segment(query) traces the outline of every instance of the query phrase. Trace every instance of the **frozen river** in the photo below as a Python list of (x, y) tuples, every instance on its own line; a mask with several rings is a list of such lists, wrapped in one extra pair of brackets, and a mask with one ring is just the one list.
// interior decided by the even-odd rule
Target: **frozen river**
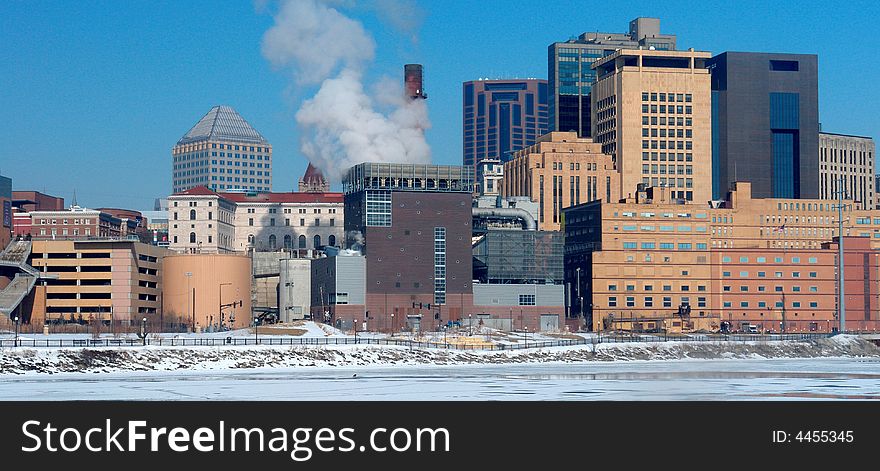
[(339, 367), (103, 374), (0, 375), (0, 400), (67, 400), (71, 399), (122, 400), (448, 400), (679, 400), (844, 399), (880, 399), (880, 359), (787, 359), (783, 360), (715, 360), (632, 362), (487, 366)]

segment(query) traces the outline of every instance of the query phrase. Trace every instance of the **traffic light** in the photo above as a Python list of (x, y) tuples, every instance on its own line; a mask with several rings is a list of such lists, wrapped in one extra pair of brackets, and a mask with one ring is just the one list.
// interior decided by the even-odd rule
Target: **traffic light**
[(440, 314), (438, 311), (436, 314), (435, 312), (434, 318), (438, 320), (440, 319)]
[(423, 308), (423, 304), (421, 301), (419, 304), (419, 309), (422, 309)]
[(429, 302), (426, 306), (427, 309), (431, 309), (431, 305)]
[(416, 307), (416, 303), (414, 301), (412, 304), (413, 309), (417, 308)]

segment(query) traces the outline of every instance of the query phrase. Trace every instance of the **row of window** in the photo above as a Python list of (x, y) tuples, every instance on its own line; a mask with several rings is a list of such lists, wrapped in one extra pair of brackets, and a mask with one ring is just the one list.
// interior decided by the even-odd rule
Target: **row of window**
[[(673, 307), (672, 297), (662, 297), (662, 307), (667, 308)], [(608, 307), (611, 308), (618, 307), (618, 301), (616, 296), (609, 296), (608, 301)], [(646, 296), (643, 301), (645, 307), (649, 308), (654, 307), (654, 299), (650, 296)], [(625, 307), (636, 307), (635, 297), (625, 297)], [(705, 297), (697, 297), (697, 307), (707, 307), (707, 302)], [(679, 305), (690, 305), (689, 297), (681, 297), (680, 300)]]
[[(628, 284), (624, 286), (626, 291), (636, 291), (636, 285), (632, 284)], [(616, 284), (608, 284), (608, 291), (617, 291), (618, 285)], [(662, 285), (662, 291), (673, 291), (673, 285)], [(643, 285), (643, 291), (653, 291), (653, 285), (647, 284)], [(697, 291), (701, 292), (705, 292), (708, 288), (704, 285), (697, 285)], [(690, 291), (690, 285), (680, 285), (680, 291)]]
[[(659, 246), (659, 250), (676, 250), (676, 245), (678, 250), (708, 250), (707, 243), (666, 243), (642, 242), (639, 247), (643, 250), (654, 250)], [(623, 249), (628, 250), (636, 249), (638, 245), (634, 242), (623, 242)]]
[[(35, 220), (34, 225), (57, 225), (57, 219), (44, 219), (40, 218), (38, 224)], [(93, 221), (90, 219), (73, 219), (73, 225), (90, 225)], [(69, 225), (69, 220), (67, 219), (62, 219), (62, 225)]]
[(642, 125), (648, 125), (657, 126), (658, 124), (661, 126), (681, 126), (692, 127), (692, 117), (681, 117), (651, 116), (644, 115), (642, 118)]
[(691, 232), (691, 231), (703, 233), (707, 232), (707, 226), (697, 226), (693, 227), (688, 225), (678, 225), (680, 226), (664, 225), (657, 226), (651, 225), (643, 225), (639, 226), (633, 225), (623, 225), (621, 227), (623, 231), (634, 231), (639, 230), (645, 232), (651, 232), (656, 231), (659, 226), (659, 232), (674, 232), (677, 228), (677, 232)]
[[(788, 263), (795, 264), (800, 264), (802, 259), (800, 256), (791, 256)], [(749, 256), (740, 256), (738, 259), (740, 263), (749, 263), (751, 259)], [(756, 263), (767, 263), (767, 257), (759, 256), (754, 258)], [(780, 264), (785, 262), (783, 257), (773, 257), (773, 263)], [(807, 257), (807, 263), (812, 264), (818, 263), (817, 257)], [(722, 256), (722, 263), (728, 263), (732, 262), (732, 257), (728, 256)]]
[[(749, 272), (747, 271), (739, 271), (739, 278), (749, 278)], [(775, 278), (783, 278), (785, 272), (777, 271), (773, 273)], [(791, 278), (800, 278), (802, 273), (794, 270), (791, 274)], [(758, 271), (756, 274), (758, 278), (766, 278), (766, 272), (762, 271)], [(722, 271), (722, 277), (731, 277), (731, 272), (727, 271)], [(817, 272), (808, 272), (810, 278), (817, 278)]]
[(686, 114), (688, 115), (693, 114), (692, 106), (687, 106), (679, 105), (675, 106), (671, 105), (668, 106), (664, 105), (651, 105), (644, 104), (642, 107), (642, 113), (646, 114), (650, 112), (652, 114), (662, 113), (675, 114)]
[(685, 94), (680, 93), (646, 92), (642, 92), (642, 101), (663, 102), (692, 102), (692, 94), (689, 93)]
[(694, 149), (692, 141), (684, 141), (646, 140), (642, 140), (642, 149), (649, 149), (690, 150)]
[[(750, 286), (743, 285), (739, 287), (739, 292), (749, 292)], [(818, 293), (818, 286), (808, 286), (809, 292)], [(774, 286), (774, 292), (784, 292), (784, 286)], [(725, 292), (732, 292), (732, 286), (725, 285), (721, 288)], [(757, 286), (757, 292), (766, 292), (766, 286), (762, 285)], [(791, 292), (801, 292), (801, 286), (792, 286)]]
[[(314, 218), (314, 226), (317, 227), (321, 226), (321, 218)], [(276, 226), (276, 218), (270, 218), (269, 222), (269, 226)], [(248, 218), (248, 226), (255, 226), (254, 218)], [(285, 226), (291, 226), (289, 217), (284, 219)], [(329, 221), (329, 226), (335, 226), (335, 219), (331, 218)], [(305, 226), (305, 219), (301, 217), (299, 226)]]

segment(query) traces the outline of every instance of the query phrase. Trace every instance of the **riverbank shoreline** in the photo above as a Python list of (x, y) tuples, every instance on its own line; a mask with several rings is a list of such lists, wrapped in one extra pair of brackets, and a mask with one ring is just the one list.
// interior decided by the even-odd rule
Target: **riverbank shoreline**
[(156, 347), (10, 348), (0, 349), (0, 375), (14, 376), (36, 374), (79, 373), (100, 374), (132, 372), (212, 371), (290, 368), (306, 368), (313, 369), (346, 367), (491, 365), (634, 361), (658, 361), (707, 359), (838, 358), (880, 358), (880, 347), (856, 336), (841, 335), (830, 338), (804, 341), (744, 342), (657, 342), (586, 345), (527, 349), (511, 351), (468, 351), (368, 345), (201, 347)]

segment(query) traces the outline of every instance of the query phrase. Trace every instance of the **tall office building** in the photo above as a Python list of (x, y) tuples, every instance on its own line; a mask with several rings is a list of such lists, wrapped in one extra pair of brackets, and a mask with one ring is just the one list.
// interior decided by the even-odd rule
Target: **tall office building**
[(511, 153), (533, 144), (538, 137), (546, 133), (548, 128), (547, 101), (548, 91), (546, 79), (523, 79), (521, 80), (480, 80), (464, 82), (463, 87), (463, 164), (473, 168), (484, 159), (509, 160)]
[(714, 57), (706, 63), (712, 75), (713, 151), (713, 198), (718, 199), (724, 195), (733, 181), (750, 181), (756, 198), (819, 198), (819, 145), (817, 55), (731, 52), (725, 52)]
[(858, 209), (874, 209), (875, 203), (875, 186), (874, 175), (876, 148), (873, 139), (868, 137), (819, 132), (819, 190), (821, 199), (834, 200), (838, 199), (838, 191), (841, 187), (841, 178), (843, 184), (844, 198), (854, 200)]
[(620, 198), (620, 178), (609, 155), (603, 154), (600, 145), (587, 138), (579, 138), (575, 132), (551, 132), (541, 137), (536, 144), (515, 154), (514, 159), (504, 164), (501, 195), (505, 197), (526, 197), (538, 204), (538, 229), (546, 231), (559, 231), (563, 225), (562, 208), (596, 200), (615, 202)]
[(548, 47), (549, 123), (550, 131), (576, 131), (580, 137), (591, 137), (590, 93), (592, 85), (596, 80), (596, 73), (591, 67), (591, 63), (620, 49), (637, 49), (676, 50), (676, 36), (660, 34), (660, 20), (656, 18), (636, 18), (630, 22), (628, 33), (616, 33), (586, 32), (577, 37), (564, 42), (553, 43)]
[(229, 106), (215, 106), (191, 129), (182, 137), (172, 149), (173, 161), (173, 194), (198, 186), (205, 186), (216, 191), (272, 191), (271, 167), (272, 147), (261, 134), (254, 129), (245, 119)]
[(594, 140), (602, 145), (602, 152), (613, 157), (621, 177), (620, 191), (622, 197), (633, 194), (640, 183), (648, 187), (665, 187), (670, 189), (673, 197), (686, 201), (707, 202), (711, 196), (711, 120), (710, 75), (704, 64), (711, 54), (692, 50), (687, 51), (621, 50), (594, 63), (593, 67), (598, 77), (591, 94), (594, 119), (592, 124)]

